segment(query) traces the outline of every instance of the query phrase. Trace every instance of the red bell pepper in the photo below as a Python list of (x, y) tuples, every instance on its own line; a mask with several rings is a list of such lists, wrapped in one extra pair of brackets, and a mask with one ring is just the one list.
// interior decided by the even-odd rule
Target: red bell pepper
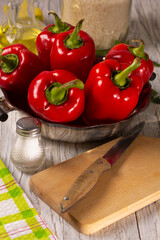
[(140, 57), (141, 59), (141, 63), (140, 67), (135, 70), (142, 78), (143, 80), (143, 85), (149, 80), (153, 72), (153, 63), (149, 58), (148, 54), (144, 52), (144, 42), (141, 40), (131, 40), (134, 42), (139, 42), (141, 46), (137, 47), (126, 44), (119, 44), (115, 46), (112, 48), (111, 49), (106, 56), (106, 59), (115, 59), (119, 61), (121, 63), (126, 63), (130, 65), (136, 57)]
[(71, 72), (76, 75), (79, 79), (85, 82), (90, 71), (93, 65), (95, 57), (95, 47), (93, 39), (85, 32), (84, 31), (80, 31), (82, 24), (83, 20), (80, 20), (79, 22), (73, 30), (59, 34), (53, 43), (50, 58), (51, 68), (52, 70), (61, 69), (67, 70)]
[(57, 70), (53, 71), (45, 71), (39, 74), (31, 83), (28, 92), (28, 102), (32, 110), (40, 117), (48, 121), (55, 122), (68, 122), (73, 121), (79, 117), (82, 113), (84, 109), (85, 99), (84, 90), (84, 86), (83, 82), (76, 78), (76, 76), (71, 73), (67, 71), (61, 70)]
[(120, 120), (125, 119), (132, 111), (136, 107), (143, 84), (142, 78), (135, 72), (132, 72), (140, 66), (140, 58), (136, 58), (131, 65), (130, 65), (122, 71), (121, 70), (125, 67), (116, 60), (112, 59), (105, 60), (95, 65), (90, 72), (89, 76), (85, 84), (85, 91), (86, 97), (85, 108), (83, 116), (84, 121), (89, 124), (95, 124), (107, 122), (116, 122)]
[(46, 68), (46, 69), (50, 70), (50, 54), (53, 42), (55, 41), (55, 39), (59, 33), (65, 32), (68, 31), (74, 27), (71, 25), (61, 21), (61, 20), (57, 15), (56, 13), (52, 12), (48, 13), (51, 14), (53, 14), (55, 18), (55, 24), (51, 24), (44, 28), (42, 32), (37, 36), (36, 43), (36, 47), (41, 60), (45, 64)]
[(44, 66), (39, 57), (27, 49), (24, 45), (20, 44), (14, 44), (3, 48), (2, 53), (0, 56), (0, 86), (9, 91), (20, 94), (27, 94), (28, 88), (30, 83), (35, 77), (38, 74), (42, 71), (44, 71)]

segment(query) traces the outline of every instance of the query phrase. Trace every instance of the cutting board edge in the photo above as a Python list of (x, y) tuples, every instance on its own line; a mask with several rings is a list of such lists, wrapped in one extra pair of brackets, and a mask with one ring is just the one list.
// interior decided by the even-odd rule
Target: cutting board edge
[[(29, 181), (29, 186), (31, 191), (40, 199), (49, 206), (47, 203), (47, 200), (46, 202), (43, 196), (44, 195), (45, 195), (45, 191), (44, 194), (40, 194), (39, 195), (40, 190), (39, 192), (39, 186), (38, 185), (34, 183), (34, 178), (31, 177)], [(56, 211), (55, 208), (54, 211)]]
[[(160, 190), (150, 195), (145, 198), (138, 201), (137, 202), (130, 205), (128, 207), (123, 208), (115, 213), (105, 217), (100, 220), (90, 224), (84, 224), (84, 225), (79, 222), (79, 223), (75, 225), (75, 222), (73, 225), (70, 221), (69, 223), (79, 232), (85, 235), (88, 235), (93, 234), (97, 232), (126, 217), (149, 205), (158, 200), (160, 200)], [(78, 221), (70, 214), (69, 214), (72, 220), (76, 222)], [(63, 218), (65, 218), (64, 216)], [(66, 218), (65, 220), (67, 220)], [(126, 209), (127, 208), (127, 211)]]
[(33, 183), (31, 179), (30, 180), (29, 184), (32, 192), (40, 199), (49, 206), (64, 219), (73, 227), (79, 232), (85, 235), (88, 235), (93, 234), (124, 218), (147, 206), (148, 205), (160, 199), (160, 190), (151, 194), (152, 195), (147, 196), (144, 198), (132, 204), (127, 207), (123, 208), (112, 214), (103, 218), (98, 221), (88, 224), (84, 224), (78, 221), (69, 211), (63, 214), (60, 211), (56, 206), (58, 204), (52, 200), (52, 204), (48, 204), (51, 202), (44, 199), (43, 195), (39, 197), (38, 190), (38, 186), (33, 187)]

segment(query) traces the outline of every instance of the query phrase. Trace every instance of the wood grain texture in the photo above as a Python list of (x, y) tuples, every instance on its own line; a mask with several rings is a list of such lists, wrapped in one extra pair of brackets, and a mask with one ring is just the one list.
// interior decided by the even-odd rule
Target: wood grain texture
[[(159, 199), (160, 197), (160, 163), (159, 159), (160, 153), (160, 138), (154, 138), (143, 136), (139, 136), (124, 153), (116, 164), (112, 166), (111, 170), (103, 174), (95, 186), (85, 197), (66, 212), (62, 214), (60, 208), (59, 204), (63, 196), (70, 196), (68, 201), (70, 201), (71, 193), (65, 194), (71, 186), (75, 187), (75, 197), (79, 186), (72, 185), (78, 176), (80, 176), (85, 169), (87, 169), (90, 164), (95, 164), (94, 161), (104, 154), (112, 146), (117, 142), (117, 139), (111, 142), (102, 145), (77, 156), (67, 161), (47, 169), (32, 176), (30, 180), (30, 187), (35, 194), (52, 208), (79, 231), (85, 234), (89, 234), (94, 233), (124, 217)], [(67, 203), (62, 202), (63, 206), (67, 208)], [(84, 177), (81, 181), (86, 181)]]
[[(87, 168), (85, 170), (76, 180), (70, 187), (62, 198), (59, 203), (59, 207), (62, 213), (63, 213), (66, 211), (87, 194), (94, 188), (103, 172), (107, 171), (111, 169), (111, 165), (107, 160), (102, 157), (99, 156), (97, 160), (94, 162)], [(85, 164), (85, 158), (83, 154), (82, 160), (80, 164), (77, 164), (77, 168), (79, 168), (79, 165), (84, 162)], [(71, 174), (72, 170), (72, 166), (69, 171)], [(94, 150), (88, 150), (92, 152)], [(65, 162), (68, 163), (69, 163), (69, 161)], [(92, 159), (92, 154), (91, 157)]]
[[(15, 124), (18, 119), (24, 115), (16, 111), (10, 113), (9, 114), (9, 119), (5, 122), (0, 124), (0, 156), (13, 175), (20, 184), (38, 211), (40, 212), (44, 219), (52, 230), (60, 240), (115, 240), (156, 240), (160, 239), (160, 202), (158, 201), (131, 215), (106, 228), (95, 234), (88, 236), (79, 233), (69, 224), (64, 220), (55, 212), (49, 207), (35, 196), (30, 190), (28, 183), (31, 176), (23, 173), (16, 170), (10, 161), (10, 152), (15, 140)], [(128, 35), (128, 39), (136, 38), (140, 38), (144, 40), (146, 45), (146, 50), (154, 61), (160, 62), (160, 44), (159, 40), (160, 26), (160, 5), (159, 0), (132, 0), (131, 26)], [(55, 165), (101, 144), (103, 142), (98, 142), (83, 144), (77, 144), (51, 141), (47, 139), (43, 139), (43, 143), (45, 147), (46, 155), (45, 169), (55, 164)], [(145, 120), (146, 124), (142, 132), (143, 135), (155, 137), (160, 137), (160, 105), (150, 104), (149, 108), (143, 113), (138, 115), (132, 123), (132, 127), (136, 123)], [(35, 4), (41, 8), (44, 14), (46, 24), (53, 22), (53, 18), (48, 16), (48, 10), (56, 10), (60, 15), (62, 0), (35, 0)], [(152, 85), (158, 92), (160, 95), (160, 68), (154, 68), (157, 76)], [(9, 0), (0, 1), (0, 25), (5, 21), (5, 15), (3, 11), (3, 7)]]

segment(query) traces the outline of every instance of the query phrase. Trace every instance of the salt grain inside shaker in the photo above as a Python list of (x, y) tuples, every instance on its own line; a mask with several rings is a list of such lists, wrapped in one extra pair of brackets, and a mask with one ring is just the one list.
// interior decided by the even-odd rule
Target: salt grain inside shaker
[(36, 171), (42, 170), (44, 164), (45, 158), (44, 150), (41, 139), (41, 122), (37, 119), (30, 117), (26, 117), (19, 119), (16, 124), (16, 128), (17, 138), (15, 143), (11, 152), (11, 160), (12, 162), (18, 170), (24, 172), (28, 173), (32, 173)]

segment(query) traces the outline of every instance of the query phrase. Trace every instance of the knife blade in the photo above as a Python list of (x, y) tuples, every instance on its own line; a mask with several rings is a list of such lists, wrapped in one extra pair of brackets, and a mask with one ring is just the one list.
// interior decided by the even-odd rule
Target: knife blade
[(106, 171), (110, 170), (112, 165), (117, 162), (117, 161), (124, 152), (129, 146), (136, 138), (144, 127), (145, 122), (143, 121), (138, 124), (125, 133), (117, 143), (113, 146), (101, 157), (97, 159), (79, 176), (71, 186), (68, 191), (60, 202), (59, 207), (60, 207), (60, 211), (63, 213), (67, 211), (81, 199), (95, 186), (101, 174)]

